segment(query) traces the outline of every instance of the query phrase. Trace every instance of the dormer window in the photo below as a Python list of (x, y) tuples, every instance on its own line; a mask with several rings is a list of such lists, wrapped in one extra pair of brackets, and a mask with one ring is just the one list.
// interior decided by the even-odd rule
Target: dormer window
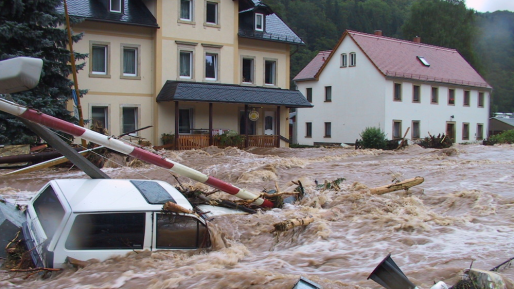
[(121, 2), (123, 0), (110, 0), (110, 12), (119, 13), (123, 12), (122, 11), (122, 7)]
[(259, 13), (256, 13), (255, 16), (255, 31), (264, 31), (264, 15)]

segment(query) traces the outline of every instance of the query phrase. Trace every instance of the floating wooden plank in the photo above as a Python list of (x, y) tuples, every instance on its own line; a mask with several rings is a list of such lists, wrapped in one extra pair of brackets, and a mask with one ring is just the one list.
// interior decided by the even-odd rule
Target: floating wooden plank
[(274, 230), (271, 232), (280, 232), (287, 231), (293, 228), (300, 226), (306, 226), (313, 222), (314, 218), (311, 216), (304, 218), (297, 218), (284, 221), (277, 223), (274, 224)]
[[(14, 171), (1, 175), (3, 176), (12, 175), (24, 173), (27, 173), (50, 167), (64, 163), (70, 160), (63, 156), (61, 157), (43, 162), (30, 166)], [(94, 150), (101, 148), (103, 148), (103, 146), (101, 146), (96, 148), (85, 150), (78, 152), (78, 153), (83, 155)]]
[(379, 195), (395, 191), (402, 190), (407, 190), (412, 187), (420, 184), (424, 182), (424, 178), (419, 176), (414, 178), (408, 179), (404, 181), (383, 186), (369, 189), (371, 190), (369, 191), (373, 194)]

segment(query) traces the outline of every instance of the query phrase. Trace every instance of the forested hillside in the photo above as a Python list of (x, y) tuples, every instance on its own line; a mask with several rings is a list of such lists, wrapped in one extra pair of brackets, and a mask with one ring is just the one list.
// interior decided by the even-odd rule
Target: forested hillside
[(424, 43), (457, 49), (468, 61), (494, 87), (493, 94), (492, 112), (514, 112), (514, 12), (500, 11), (492, 13), (479, 13), (467, 8), (463, 0), (264, 0), (307, 44), (298, 48), (292, 48), (293, 54), (291, 61), (291, 77), (295, 76), (319, 51), (332, 49), (346, 29), (369, 33), (382, 29), (384, 36), (410, 40), (415, 36), (420, 36)]

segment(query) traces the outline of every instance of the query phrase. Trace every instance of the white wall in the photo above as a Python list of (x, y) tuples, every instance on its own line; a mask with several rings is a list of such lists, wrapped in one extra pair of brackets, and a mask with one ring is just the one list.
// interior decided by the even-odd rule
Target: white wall
[[(384, 113), (385, 79), (348, 36), (339, 47), (320, 76), (319, 81), (297, 82), (300, 92), (306, 96), (306, 88), (313, 87), (313, 108), (298, 109), (297, 125), (298, 129), (298, 143), (311, 145), (315, 142), (338, 143), (354, 143), (362, 131), (367, 127), (379, 127), (384, 130)], [(356, 52), (356, 66), (341, 68), (341, 53), (347, 53), (348, 57), (351, 52)], [(324, 137), (324, 122), (332, 122), (332, 136), (328, 138)], [(325, 102), (325, 86), (332, 86), (332, 102)], [(305, 138), (306, 122), (312, 122), (312, 138)]]

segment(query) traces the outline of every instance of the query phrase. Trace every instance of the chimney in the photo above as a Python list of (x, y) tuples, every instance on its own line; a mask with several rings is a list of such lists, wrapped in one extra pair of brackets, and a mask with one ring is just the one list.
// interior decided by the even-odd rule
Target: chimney
[(414, 43), (421, 43), (421, 38), (419, 36), (415, 36), (413, 40)]
[(374, 33), (374, 35), (378, 36), (382, 36), (382, 30), (375, 30)]

